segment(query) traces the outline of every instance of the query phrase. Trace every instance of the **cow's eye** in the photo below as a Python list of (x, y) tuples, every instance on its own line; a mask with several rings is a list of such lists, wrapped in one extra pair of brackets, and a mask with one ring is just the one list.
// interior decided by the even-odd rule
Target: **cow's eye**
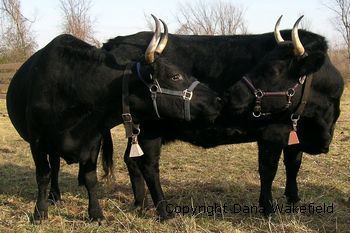
[(173, 78), (170, 78), (174, 81), (184, 80), (183, 79), (183, 78), (181, 74), (177, 74), (171, 77)]

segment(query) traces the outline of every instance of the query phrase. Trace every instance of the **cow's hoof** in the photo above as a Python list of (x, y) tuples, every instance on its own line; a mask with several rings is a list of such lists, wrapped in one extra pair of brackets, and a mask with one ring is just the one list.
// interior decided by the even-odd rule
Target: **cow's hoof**
[(266, 218), (271, 218), (273, 216), (274, 212), (272, 211), (265, 211), (264, 209), (263, 214), (263, 216)]
[(275, 211), (274, 210), (273, 205), (269, 204), (263, 205), (260, 204), (261, 208), (262, 206), (263, 211), (262, 213), (264, 217), (269, 217), (273, 215)]
[(60, 199), (61, 200), (54, 200), (48, 199), (48, 201), (50, 205), (59, 206), (63, 205), (64, 201)]
[(104, 225), (105, 225), (106, 221), (104, 217), (102, 216), (103, 217), (95, 218), (91, 218), (90, 216), (90, 222), (97, 223), (99, 226)]
[(289, 204), (293, 204), (298, 203), (301, 199), (298, 195), (294, 196), (290, 196), (286, 195), (288, 205)]
[(144, 208), (140, 206), (136, 206), (134, 205), (130, 207), (130, 211), (134, 212), (140, 215), (144, 214), (147, 210)]
[(142, 200), (144, 201), (135, 201), (133, 206), (134, 206), (135, 209), (146, 209), (146, 208), (148, 205), (148, 201), (145, 197), (145, 199)]
[(101, 225), (104, 219), (105, 219), (101, 209), (97, 209), (95, 210), (89, 211), (89, 218), (91, 222), (96, 222), (100, 225)]
[(48, 196), (48, 200), (51, 205), (59, 205), (63, 204), (63, 202), (60, 195), (56, 193), (52, 192), (50, 192)]
[(160, 214), (158, 218), (159, 222), (164, 222), (171, 219), (175, 217), (175, 214), (171, 213), (167, 213), (165, 214)]
[(43, 211), (35, 210), (33, 216), (33, 223), (36, 224), (40, 224), (44, 221), (48, 219), (48, 211)]

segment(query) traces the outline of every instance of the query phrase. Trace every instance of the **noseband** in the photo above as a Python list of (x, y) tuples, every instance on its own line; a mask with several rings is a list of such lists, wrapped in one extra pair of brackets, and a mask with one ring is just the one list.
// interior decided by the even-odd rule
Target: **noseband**
[(282, 111), (289, 109), (289, 108), (292, 104), (292, 98), (295, 94), (298, 87), (303, 85), (307, 77), (305, 76), (300, 77), (298, 81), (293, 87), (289, 88), (285, 91), (281, 91), (271, 92), (264, 91), (255, 87), (249, 79), (248, 77), (244, 76), (243, 76), (242, 80), (248, 87), (251, 90), (255, 97), (255, 105), (253, 109), (252, 114), (255, 118), (259, 118), (259, 117), (271, 115), (273, 113), (267, 112), (262, 112), (262, 106), (261, 108), (263, 97), (285, 97), (287, 101), (286, 105), (283, 107)]
[(137, 73), (137, 77), (148, 87), (150, 91), (154, 109), (156, 114), (158, 118), (162, 118), (161, 117), (159, 113), (157, 103), (157, 96), (160, 95), (165, 95), (176, 96), (181, 97), (184, 101), (184, 118), (187, 122), (191, 120), (190, 107), (190, 102), (192, 98), (193, 94), (193, 91), (200, 82), (199, 81), (195, 81), (186, 89), (182, 91), (172, 90), (164, 88), (161, 87), (156, 79), (153, 79), (153, 78), (151, 74), (150, 75), (152, 80), (153, 80), (153, 84), (149, 84), (143, 79), (141, 74), (140, 69), (141, 66), (139, 62), (136, 65)]
[[(142, 77), (140, 70), (141, 66), (139, 62), (136, 64), (137, 78), (142, 81), (145, 86), (149, 89), (151, 96), (155, 112), (158, 118), (162, 118), (161, 117), (158, 110), (157, 101), (157, 97), (160, 95), (167, 95), (181, 97), (184, 102), (184, 120), (189, 121), (191, 120), (190, 106), (190, 102), (193, 96), (193, 91), (200, 82), (199, 81), (195, 81), (186, 89), (182, 91), (172, 90), (161, 87), (157, 80), (152, 78), (153, 82), (152, 84), (148, 84)], [(126, 67), (123, 73), (122, 86), (122, 108), (123, 112), (122, 117), (123, 120), (127, 138), (131, 137), (139, 134), (139, 125), (134, 123), (130, 112), (129, 99), (129, 80), (132, 75), (132, 67), (135, 63), (129, 63)]]
[(300, 77), (298, 82), (293, 87), (286, 90), (287, 91), (275, 92), (265, 92), (261, 90), (256, 88), (247, 77), (243, 77), (242, 80), (248, 87), (252, 91), (255, 96), (255, 105), (252, 113), (255, 118), (272, 114), (273, 113), (261, 113), (261, 106), (262, 100), (264, 96), (272, 96), (287, 97), (287, 103), (282, 110), (286, 110), (290, 107), (292, 103), (292, 99), (298, 87), (303, 87), (301, 95), (301, 99), (298, 106), (294, 112), (290, 115), (290, 119), (292, 123), (292, 129), (289, 134), (288, 145), (298, 144), (299, 142), (297, 134), (296, 135), (298, 122), (304, 110), (311, 92), (311, 86), (313, 75), (308, 76), (304, 76)]

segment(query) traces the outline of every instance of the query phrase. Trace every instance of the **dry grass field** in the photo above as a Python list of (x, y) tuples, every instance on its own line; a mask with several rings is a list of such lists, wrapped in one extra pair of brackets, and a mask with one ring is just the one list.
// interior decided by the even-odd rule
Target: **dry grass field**
[[(298, 176), (300, 195), (303, 203), (334, 204), (334, 212), (322, 214), (277, 214), (270, 218), (265, 218), (258, 214), (235, 213), (215, 214), (206, 213), (178, 215), (173, 219), (160, 223), (156, 219), (155, 211), (149, 197), (149, 209), (141, 212), (132, 208), (133, 198), (126, 168), (122, 158), (126, 143), (122, 127), (113, 128), (116, 168), (116, 178), (111, 184), (101, 180), (99, 187), (102, 207), (107, 221), (101, 226), (87, 221), (87, 195), (84, 187), (78, 187), (77, 180), (78, 167), (61, 162), (60, 185), (64, 201), (62, 205), (49, 207), (49, 219), (40, 225), (33, 225), (31, 221), (37, 189), (35, 179), (35, 170), (28, 144), (21, 139), (13, 128), (7, 115), (5, 100), (0, 100), (0, 232), (319, 232), (349, 232), (350, 226), (350, 112), (350, 88), (347, 87), (342, 100), (342, 113), (336, 128), (334, 139), (329, 154), (316, 156), (304, 155), (301, 171)], [(235, 202), (244, 205), (256, 205), (259, 197), (259, 178), (257, 168), (257, 148), (255, 144), (228, 145), (206, 150), (181, 142), (177, 142), (163, 147), (161, 163), (161, 179), (166, 197), (171, 204), (183, 206), (212, 206), (216, 204), (232, 206)], [(281, 160), (277, 176), (273, 185), (273, 192), (276, 202), (281, 205), (286, 203), (284, 196), (285, 176), (284, 166)]]

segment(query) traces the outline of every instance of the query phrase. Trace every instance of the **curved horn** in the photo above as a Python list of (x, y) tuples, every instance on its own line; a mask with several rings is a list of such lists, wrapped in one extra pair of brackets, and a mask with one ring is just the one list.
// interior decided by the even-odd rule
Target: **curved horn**
[(298, 33), (298, 25), (301, 20), (304, 16), (301, 16), (295, 23), (292, 30), (292, 40), (294, 48), (294, 51), (295, 55), (300, 56), (302, 56), (305, 52), (305, 50), (300, 40)]
[(151, 14), (156, 24), (156, 26), (154, 34), (147, 48), (145, 53), (145, 57), (146, 63), (148, 63), (149, 64), (154, 62), (154, 54), (158, 44), (160, 37), (160, 23), (158, 19), (152, 14)]
[(279, 43), (284, 42), (284, 40), (281, 35), (280, 32), (279, 28), (280, 22), (283, 16), (282, 14), (278, 19), (275, 25), (274, 34), (276, 42)]
[(168, 40), (168, 28), (166, 24), (163, 20), (160, 19), (161, 23), (162, 22), (164, 29), (164, 33), (157, 47), (155, 52), (159, 54), (161, 54), (165, 48), (167, 44)]

